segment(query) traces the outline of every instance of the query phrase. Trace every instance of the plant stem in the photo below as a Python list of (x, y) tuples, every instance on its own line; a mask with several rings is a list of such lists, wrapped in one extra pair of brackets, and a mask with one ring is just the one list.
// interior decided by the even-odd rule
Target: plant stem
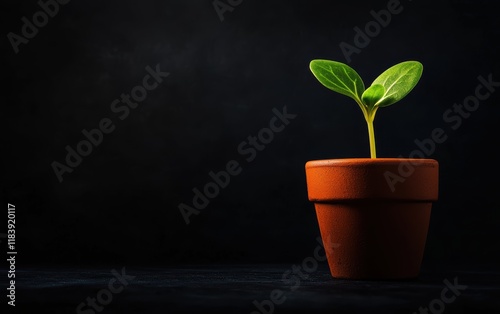
[(374, 131), (373, 120), (374, 122), (375, 111), (366, 116), (366, 120), (368, 128), (369, 137), (370, 151), (371, 158), (374, 159), (376, 158), (376, 148)]
[(357, 102), (361, 109), (367, 123), (369, 136), (370, 154), (372, 159), (376, 159), (376, 148), (374, 130), (373, 122), (378, 108), (378, 106), (377, 106), (370, 108), (366, 107), (361, 100), (358, 99)]

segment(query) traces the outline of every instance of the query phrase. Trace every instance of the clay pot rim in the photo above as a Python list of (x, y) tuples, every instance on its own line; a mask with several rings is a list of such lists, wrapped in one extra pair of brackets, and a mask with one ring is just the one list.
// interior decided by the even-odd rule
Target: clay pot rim
[[(331, 159), (308, 161), (305, 166), (308, 195), (309, 200), (313, 202), (362, 199), (389, 199), (429, 201), (437, 200), (438, 192), (439, 163), (435, 159), (403, 158), (345, 158), (343, 159)], [(405, 175), (401, 172), (401, 168), (407, 169), (414, 168), (411, 172)]]
[(438, 165), (438, 161), (434, 159), (428, 158), (337, 158), (333, 159), (327, 159), (311, 160), (306, 162), (306, 168), (327, 167), (333, 167), (331, 166), (340, 167), (350, 167), (357, 166), (362, 167), (366, 166), (383, 165), (398, 165), (404, 162), (408, 162), (415, 166), (424, 167), (434, 167)]

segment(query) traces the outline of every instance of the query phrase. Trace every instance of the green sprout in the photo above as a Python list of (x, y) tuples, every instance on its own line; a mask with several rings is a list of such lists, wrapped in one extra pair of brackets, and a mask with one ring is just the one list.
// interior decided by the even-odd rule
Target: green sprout
[(420, 62), (414, 61), (408, 61), (402, 62), (391, 67), (378, 76), (366, 90), (363, 81), (356, 71), (347, 65), (336, 61), (318, 59), (310, 61), (310, 70), (320, 83), (329, 89), (354, 99), (361, 109), (364, 115), (368, 128), (371, 158), (376, 158), (376, 149), (373, 122), (377, 111), (379, 107), (387, 107), (397, 102), (405, 97), (415, 86), (418, 82), (423, 72), (423, 66)]

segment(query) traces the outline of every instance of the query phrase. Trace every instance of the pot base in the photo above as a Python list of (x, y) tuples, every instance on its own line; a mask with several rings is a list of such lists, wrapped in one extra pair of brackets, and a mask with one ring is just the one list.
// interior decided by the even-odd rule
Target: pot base
[(334, 278), (351, 279), (367, 279), (371, 280), (382, 279), (386, 280), (395, 279), (413, 279), (418, 277), (425, 246), (429, 223), (432, 203), (421, 201), (389, 201), (377, 200), (365, 201), (356, 201), (333, 203), (315, 203), (315, 208), (331, 274)]

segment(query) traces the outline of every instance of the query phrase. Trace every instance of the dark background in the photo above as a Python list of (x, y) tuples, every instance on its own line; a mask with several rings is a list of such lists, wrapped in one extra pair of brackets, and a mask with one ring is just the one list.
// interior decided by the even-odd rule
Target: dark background
[[(307, 200), (304, 165), (307, 160), (370, 156), (365, 122), (357, 105), (349, 98), (331, 92), (318, 83), (308, 69), (309, 61), (318, 58), (346, 61), (338, 45), (343, 41), (353, 45), (354, 27), (362, 27), (373, 18), (369, 11), (385, 9), (388, 1), (246, 1), (225, 14), (222, 23), (210, 1), (73, 1), (61, 6), (58, 14), (15, 54), (6, 36), (9, 32), (20, 33), (22, 16), (30, 17), (40, 9), (35, 0), (2, 4), (2, 102), (4, 171), (2, 186), (4, 202), (16, 204), (19, 266), (58, 265), (147, 265), (299, 262), (313, 253), (319, 232), (312, 203)], [(425, 66), (422, 80), (402, 102), (379, 111), (375, 123), (379, 157), (406, 156), (416, 148), (414, 140), (428, 138), (435, 127), (443, 127), (449, 138), (430, 157), (440, 161), (440, 197), (433, 210), (423, 267), (459, 267), (481, 269), (500, 264), (498, 245), (500, 216), (498, 194), (498, 90), (455, 131), (443, 120), (442, 113), (474, 92), (479, 74), (500, 81), (498, 62), (500, 27), (494, 1), (404, 1), (400, 2), (404, 9), (358, 54), (353, 54), (351, 64), (369, 85), (376, 76), (391, 65), (407, 60), (419, 60)], [(186, 226), (177, 206), (182, 202), (191, 205), (193, 187), (201, 189), (210, 179), (208, 172), (222, 170), (230, 159), (238, 160), (244, 170)], [(74, 148), (84, 138), (80, 131), (96, 128), (101, 118), (111, 117), (117, 128), (59, 184), (51, 166), (52, 161), (64, 162), (66, 144)], [(146, 66), (156, 66), (171, 74), (122, 122), (110, 110), (111, 102), (143, 81)], [(250, 163), (237, 152), (237, 145), (269, 124), (273, 108), (283, 109), (298, 116)]]

